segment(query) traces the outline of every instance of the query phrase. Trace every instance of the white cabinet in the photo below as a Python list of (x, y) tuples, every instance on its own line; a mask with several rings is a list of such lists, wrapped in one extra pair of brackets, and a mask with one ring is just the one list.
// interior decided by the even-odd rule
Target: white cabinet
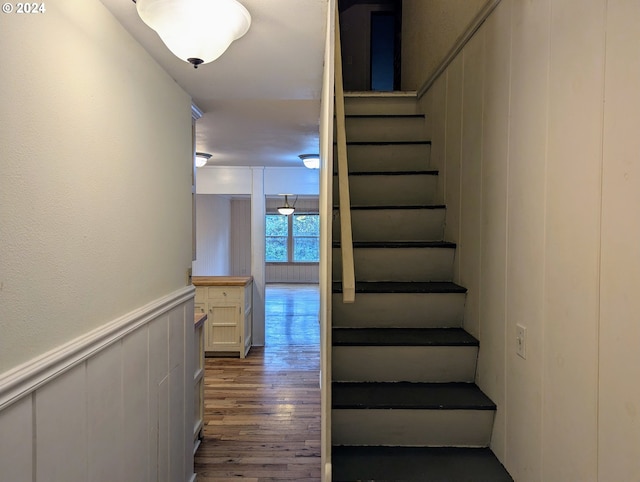
[(193, 430), (194, 454), (199, 446), (202, 438), (202, 433), (204, 421), (204, 326), (207, 318), (206, 314), (196, 312), (194, 317), (195, 343), (194, 351), (195, 359), (194, 386), (194, 421)]
[(252, 339), (252, 295), (253, 289), (251, 277), (193, 277), (193, 283), (196, 287), (195, 308), (196, 312), (207, 313), (204, 335), (204, 347), (206, 354), (217, 355), (238, 353), (241, 358), (245, 357), (251, 347)]

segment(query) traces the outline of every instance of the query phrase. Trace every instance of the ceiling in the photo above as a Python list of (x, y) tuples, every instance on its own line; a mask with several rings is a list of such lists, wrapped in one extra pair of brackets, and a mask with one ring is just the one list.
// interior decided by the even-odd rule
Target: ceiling
[(234, 42), (220, 58), (197, 69), (174, 56), (165, 46), (155, 32), (138, 17), (135, 4), (130, 0), (100, 0), (124, 27), (192, 98), (195, 104), (205, 114), (196, 124), (196, 150), (213, 154), (207, 166), (269, 166), (298, 167), (302, 165), (298, 155), (305, 153), (317, 153), (319, 148), (319, 124), (325, 37), (327, 0), (240, 0), (252, 16), (251, 26), (246, 35)]

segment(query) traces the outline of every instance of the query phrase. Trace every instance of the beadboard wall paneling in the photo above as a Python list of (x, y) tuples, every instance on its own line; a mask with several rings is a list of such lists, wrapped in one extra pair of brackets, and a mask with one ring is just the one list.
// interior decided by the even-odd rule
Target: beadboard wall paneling
[(230, 258), (231, 222), (231, 198), (225, 195), (203, 194), (196, 194), (196, 222), (197, 250), (196, 259), (192, 265), (193, 276), (225, 276), (231, 274)]
[(272, 263), (266, 265), (266, 283), (309, 283), (314, 284), (319, 282), (319, 265), (316, 263), (312, 264), (284, 263)]
[[(37, 373), (27, 378), (37, 384), (32, 390), (21, 384), (23, 395), (7, 404), (0, 414), (0, 482), (71, 481), (156, 480), (187, 481), (193, 478), (193, 448), (194, 398), (193, 375), (195, 364), (194, 355), (193, 299), (184, 300), (184, 290), (175, 293), (176, 302), (165, 310), (152, 304), (125, 317), (132, 325), (132, 331), (122, 330), (122, 319), (111, 324), (115, 339), (101, 329), (100, 337), (84, 337), (72, 348), (60, 347), (59, 353), (90, 353), (87, 357), (69, 358), (68, 366), (59, 368), (55, 375), (43, 381)], [(38, 359), (32, 367), (40, 372), (46, 360)], [(58, 352), (52, 352), (52, 365), (59, 367)], [(167, 297), (157, 301), (159, 306), (167, 306)], [(96, 345), (96, 339), (105, 341)]]
[(231, 276), (247, 276), (251, 275), (251, 199), (231, 199), (231, 248), (230, 252)]
[[(638, 384), (640, 356), (636, 347), (640, 302), (635, 294), (638, 278), (640, 229), (632, 207), (638, 205), (638, 142), (639, 68), (640, 10), (636, 1), (581, 0), (521, 2), (502, 0), (422, 101), (428, 116), (444, 120), (444, 133), (432, 126), (432, 163), (444, 167), (448, 239), (458, 242), (456, 277), (471, 289), (464, 325), (480, 338), (477, 384), (498, 404), (491, 447), (515, 479), (521, 482), (545, 480), (640, 480), (640, 460)], [(527, 327), (526, 358), (516, 356), (516, 323)]]

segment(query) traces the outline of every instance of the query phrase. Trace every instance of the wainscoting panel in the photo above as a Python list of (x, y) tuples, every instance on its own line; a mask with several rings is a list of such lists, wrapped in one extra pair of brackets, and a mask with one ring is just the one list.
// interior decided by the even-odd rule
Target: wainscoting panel
[(266, 265), (266, 283), (319, 283), (319, 264), (305, 264), (285, 263), (275, 264), (276, 263)]
[(193, 480), (193, 374), (194, 368), (193, 287), (186, 287), (139, 309), (0, 377), (0, 482), (95, 481), (157, 481), (176, 482)]
[(125, 338), (122, 343), (123, 414), (124, 423), (122, 464), (124, 472), (133, 480), (149, 481), (149, 454), (147, 450), (149, 443), (150, 423), (147, 414), (149, 403), (149, 358), (148, 354), (149, 330), (146, 326), (135, 331)]
[(88, 480), (88, 451), (87, 380), (86, 364), (84, 363), (73, 368), (37, 390), (35, 394), (35, 412), (36, 478), (38, 482), (76, 481)]
[(87, 386), (88, 432), (88, 469), (92, 481), (99, 482), (108, 482), (119, 479), (123, 480), (122, 466), (123, 446), (120, 442), (122, 439), (123, 425), (115, 422), (123, 419), (122, 373), (122, 343), (116, 343), (102, 351), (87, 361), (86, 380)]
[(168, 317), (165, 315), (149, 324), (149, 347), (148, 351), (149, 361), (149, 408), (148, 412), (149, 428), (149, 458), (150, 480), (167, 480), (168, 473), (162, 463), (168, 463), (167, 458), (168, 454), (166, 446), (162, 447), (161, 442), (167, 440), (168, 394), (166, 382), (168, 375), (168, 353), (167, 349), (168, 339)]
[(27, 396), (0, 413), (0, 479), (15, 482), (31, 482), (33, 469), (33, 427), (32, 423), (33, 411), (33, 401), (31, 396)]
[[(185, 415), (185, 384), (187, 380), (193, 385), (193, 370), (190, 376), (185, 378), (185, 341), (184, 310), (180, 307), (169, 313), (169, 363), (170, 369), (168, 382), (169, 396), (169, 443), (172, 451), (178, 454), (185, 454), (185, 441), (184, 430), (186, 424), (190, 428), (193, 423), (187, 423)], [(184, 457), (175, 457), (167, 459), (171, 462), (169, 466), (170, 481), (184, 480), (184, 468), (185, 462)], [(175, 414), (182, 414), (182, 416), (175, 416)], [(193, 403), (187, 406), (193, 407)], [(188, 355), (189, 361), (192, 356)], [(193, 321), (191, 327), (193, 331)]]

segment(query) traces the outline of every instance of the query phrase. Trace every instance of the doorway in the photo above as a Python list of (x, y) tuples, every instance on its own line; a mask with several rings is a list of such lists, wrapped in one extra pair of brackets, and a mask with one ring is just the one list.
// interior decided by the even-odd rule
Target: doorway
[(340, 30), (342, 46), (343, 77), (345, 91), (391, 91), (400, 89), (401, 57), (401, 31), (402, 3), (398, 0), (339, 0), (340, 22)]

